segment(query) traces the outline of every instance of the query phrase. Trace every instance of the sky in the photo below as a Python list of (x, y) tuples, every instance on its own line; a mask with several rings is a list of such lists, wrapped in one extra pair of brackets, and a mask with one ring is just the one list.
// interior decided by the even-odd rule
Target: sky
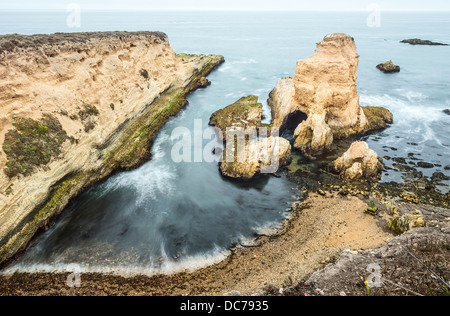
[(426, 1), (420, 0), (235, 0), (223, 0), (219, 1), (215, 0), (20, 0), (16, 1), (6, 0), (0, 0), (0, 10), (66, 10), (69, 4), (73, 3), (79, 5), (82, 10), (192, 10), (296, 10), (305, 11), (309, 10), (320, 11), (324, 10), (329, 11), (339, 10), (348, 11), (368, 11), (373, 3), (382, 10), (389, 11), (450, 11), (450, 0), (430, 0)]

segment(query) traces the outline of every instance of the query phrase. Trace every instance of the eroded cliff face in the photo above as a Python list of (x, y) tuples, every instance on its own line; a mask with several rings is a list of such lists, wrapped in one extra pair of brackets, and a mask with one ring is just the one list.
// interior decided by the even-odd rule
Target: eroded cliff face
[(306, 114), (307, 119), (299, 124), (294, 134), (295, 140), (295, 147), (311, 158), (329, 150), (334, 140), (366, 131), (370, 128), (378, 128), (371, 124), (359, 102), (356, 83), (359, 58), (354, 39), (347, 34), (330, 34), (317, 44), (317, 48), (314, 54), (303, 60), (298, 61), (294, 76), (280, 80), (271, 94), (269, 100), (273, 114), (273, 125), (281, 127), (288, 123), (290, 115), (299, 112)]
[[(167, 35), (157, 32), (108, 32), (104, 33), (78, 33), (28, 36), (12, 35), (0, 36), (0, 146), (0, 255), (0, 264), (25, 247), (34, 234), (63, 209), (70, 199), (88, 185), (100, 180), (118, 169), (132, 168), (150, 156), (150, 145), (154, 135), (170, 116), (174, 115), (187, 103), (185, 96), (196, 88), (206, 86), (209, 82), (204, 78), (215, 67), (224, 61), (223, 56), (185, 55), (176, 55), (170, 46)], [(37, 163), (30, 173), (24, 172), (21, 163), (27, 159), (26, 153), (36, 154), (36, 143), (44, 149), (52, 129), (45, 122), (53, 122), (54, 128), (62, 133), (58, 145), (60, 149), (50, 162), (41, 165)], [(24, 122), (38, 127), (28, 129)], [(15, 152), (13, 147), (18, 145), (24, 147)], [(34, 132), (38, 142), (30, 141)], [(13, 165), (15, 172), (7, 172)]]

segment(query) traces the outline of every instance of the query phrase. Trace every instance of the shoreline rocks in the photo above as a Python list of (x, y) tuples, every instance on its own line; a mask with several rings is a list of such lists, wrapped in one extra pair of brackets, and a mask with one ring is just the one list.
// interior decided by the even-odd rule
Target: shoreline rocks
[(382, 63), (378, 65), (377, 66), (376, 68), (385, 73), (396, 73), (400, 72), (400, 66), (396, 65), (391, 61), (387, 61), (389, 62)]
[(382, 159), (378, 157), (377, 153), (369, 148), (368, 144), (365, 142), (354, 142), (346, 152), (340, 157), (330, 164), (331, 169), (345, 179), (350, 181), (361, 180), (379, 179), (383, 168)]
[[(282, 128), (288, 124), (298, 124), (294, 134), (295, 142), (294, 147), (300, 150), (302, 154), (311, 159), (329, 151), (334, 141), (378, 129), (382, 129), (392, 122), (392, 115), (388, 110), (380, 111), (365, 111), (360, 105), (356, 82), (359, 59), (354, 39), (348, 34), (328, 34), (317, 46), (315, 53), (303, 60), (298, 61), (294, 76), (281, 79), (271, 93), (268, 102), (272, 109), (272, 125)], [(300, 122), (288, 122), (294, 113), (303, 113), (304, 120)], [(370, 118), (366, 117), (367, 112), (371, 114)]]

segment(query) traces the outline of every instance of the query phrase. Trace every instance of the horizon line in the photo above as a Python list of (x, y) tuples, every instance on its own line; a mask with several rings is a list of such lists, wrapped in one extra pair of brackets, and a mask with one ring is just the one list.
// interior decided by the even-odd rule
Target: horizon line
[[(85, 9), (81, 8), (83, 11), (98, 12), (370, 12), (370, 10), (354, 9), (291, 9), (293, 10), (287, 9), (202, 9), (198, 8), (194, 9), (184, 8), (164, 9), (158, 8), (160, 9), (129, 9), (125, 8), (121, 9), (120, 8), (106, 9), (89, 8)], [(0, 12), (47, 12), (51, 11), (66, 12), (66, 9), (58, 9), (54, 8), (42, 9), (34, 8), (36, 9), (17, 9), (12, 8), (10, 9), (0, 9)], [(435, 10), (437, 9), (430, 10), (426, 9), (381, 9), (381, 12), (450, 12), (450, 9)]]

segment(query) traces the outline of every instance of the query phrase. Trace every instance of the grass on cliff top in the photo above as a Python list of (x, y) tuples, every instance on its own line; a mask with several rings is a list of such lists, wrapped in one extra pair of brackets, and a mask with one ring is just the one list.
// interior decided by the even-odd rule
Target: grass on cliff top
[(38, 121), (30, 118), (16, 117), (13, 118), (13, 125), (15, 128), (8, 131), (3, 144), (3, 149), (7, 157), (7, 162), (4, 171), (9, 178), (19, 175), (30, 176), (37, 167), (48, 165), (52, 158), (58, 157), (61, 153), (61, 146), (67, 139), (71, 139), (63, 129), (58, 119), (49, 114), (44, 114), (42, 118)]

